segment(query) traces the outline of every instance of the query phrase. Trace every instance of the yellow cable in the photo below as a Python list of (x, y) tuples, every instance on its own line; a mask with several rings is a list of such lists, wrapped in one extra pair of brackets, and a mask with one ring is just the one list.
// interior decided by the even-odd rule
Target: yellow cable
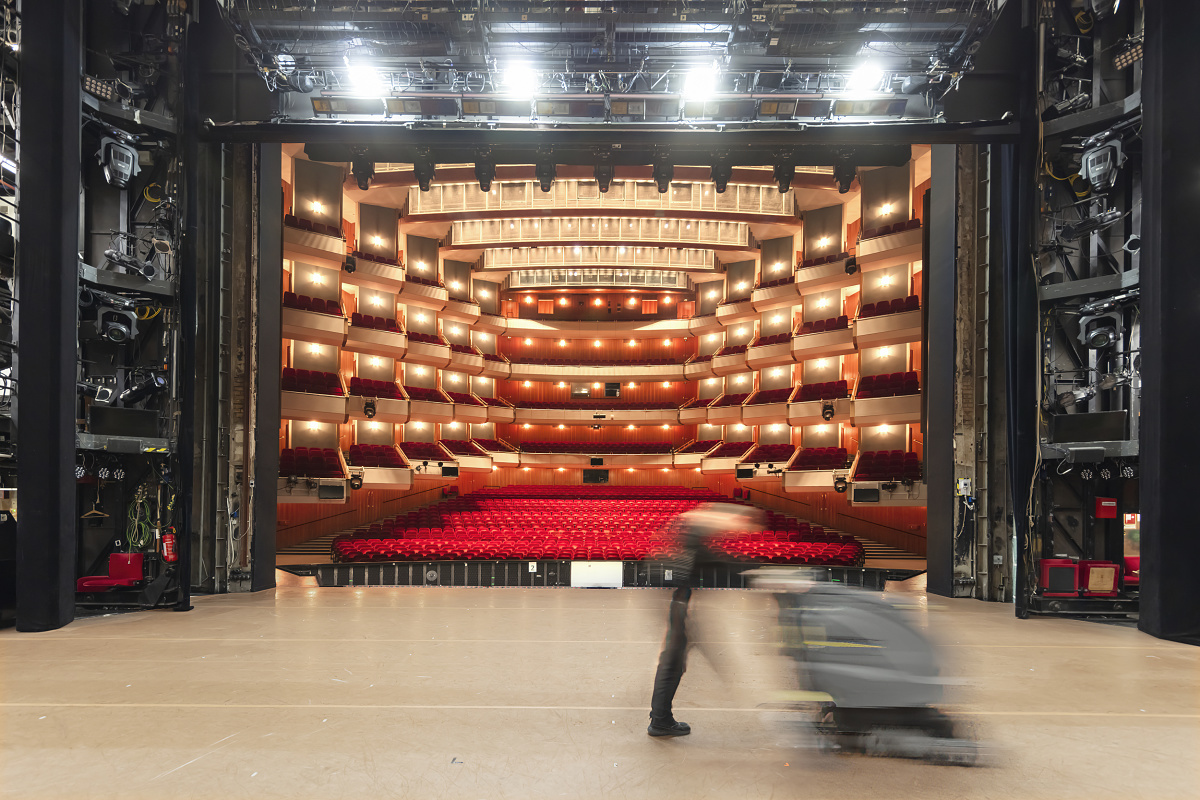
[(163, 188), (157, 183), (152, 183), (143, 188), (143, 197), (149, 202), (156, 204), (162, 202), (163, 198), (161, 197), (151, 197), (149, 193), (152, 187)]

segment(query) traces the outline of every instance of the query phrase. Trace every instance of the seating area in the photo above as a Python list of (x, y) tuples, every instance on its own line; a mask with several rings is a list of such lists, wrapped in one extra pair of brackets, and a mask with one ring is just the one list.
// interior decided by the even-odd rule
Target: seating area
[[(546, 485), (491, 487), (377, 522), (336, 538), (331, 548), (336, 562), (417, 560), (635, 560), (666, 557), (671, 547), (670, 524), (676, 516), (704, 502), (731, 500), (711, 490), (676, 487), (607, 487)], [(757, 562), (854, 566), (864, 563), (864, 548), (855, 540), (768, 510), (762, 530), (732, 532), (713, 541), (731, 559)]]
[(284, 217), (284, 225), (290, 227), (312, 232), (324, 235), (344, 238), (342, 230), (340, 227), (301, 218), (293, 214), (286, 214)]
[(532, 441), (519, 443), (521, 452), (556, 454), (663, 454), (672, 452), (672, 445), (668, 442), (607, 442)]
[(529, 409), (570, 410), (599, 410), (622, 409), (654, 410), (677, 409), (678, 403), (670, 401), (644, 401), (622, 400), (616, 398), (600, 400), (545, 401), (537, 400), (516, 400), (511, 402), (514, 408)]
[(921, 220), (916, 218), (905, 221), (903, 220), (892, 225), (862, 230), (860, 239), (868, 239), (880, 236), (904, 231), (921, 227)]
[(800, 402), (845, 398), (849, 396), (849, 386), (846, 380), (805, 384), (801, 386), (795, 401)]
[(791, 340), (792, 334), (791, 331), (763, 337), (761, 336), (754, 340), (750, 347), (757, 347), (785, 343)]
[(399, 400), (404, 399), (399, 390), (398, 386), (392, 381), (375, 380), (351, 377), (349, 388), (349, 394), (353, 396), (359, 396), (372, 398), (393, 399)]
[(144, 553), (110, 553), (108, 560), (108, 572), (104, 575), (89, 575), (77, 579), (76, 592), (102, 592), (114, 589), (134, 587), (144, 581)]
[(780, 278), (761, 283), (757, 288), (764, 289), (783, 285), (794, 284), (795, 280), (794, 273), (784, 278)]
[(447, 396), (442, 393), (439, 389), (424, 387), (411, 387), (407, 385), (403, 387), (405, 393), (411, 400), (418, 401), (445, 403), (451, 402)]
[(472, 355), (480, 355), (476, 348), (468, 344), (450, 343), (450, 347), (453, 352)]
[(875, 317), (908, 311), (920, 310), (919, 296), (911, 295), (905, 298), (898, 298), (888, 301), (882, 301), (864, 304), (860, 309), (858, 315), (860, 319)]
[(475, 445), (485, 451), (492, 452), (516, 452), (516, 450), (503, 441), (495, 439), (477, 439), (472, 440)]
[(860, 399), (886, 397), (917, 394), (920, 390), (920, 384), (918, 373), (914, 371), (861, 377), (857, 387), (856, 398)]
[(849, 319), (847, 315), (842, 315), (822, 320), (811, 321), (803, 323), (797, 335), (804, 335), (846, 329), (848, 328)]
[(439, 441), (452, 455), (478, 457), (487, 455), (482, 451), (471, 441), (467, 440), (451, 440), (443, 439)]
[(552, 359), (529, 356), (510, 355), (508, 358), (511, 363), (575, 367), (618, 367), (641, 366), (663, 366), (676, 365), (682, 363), (678, 358), (622, 359), (583, 359), (579, 358), (559, 359)]
[(412, 283), (431, 287), (440, 288), (444, 285), (439, 280), (422, 277), (409, 272), (405, 277), (405, 281)]
[(509, 403), (501, 399), (492, 397), (479, 398), (486, 405), (492, 407), (506, 408), (510, 407)]
[(902, 481), (906, 480), (917, 481), (921, 479), (921, 463), (917, 453), (898, 450), (891, 451), (870, 451), (860, 453), (854, 479), (861, 481)]
[(728, 345), (722, 348), (715, 353), (716, 356), (732, 355), (734, 354), (745, 353), (748, 347), (748, 344), (744, 343), (743, 344), (733, 345)]
[(696, 355), (686, 363), (703, 363), (708, 362), (712, 360), (714, 354), (707, 354), (703, 355)]
[(399, 446), (404, 456), (410, 461), (449, 461), (453, 460), (434, 442), (402, 442)]
[(703, 454), (720, 444), (720, 440), (698, 440), (678, 450), (676, 454)]
[(420, 333), (409, 331), (408, 338), (410, 343), (416, 342), (439, 345), (446, 345), (446, 343), (438, 334), (432, 334)]
[(395, 318), (388, 318), (377, 316), (367, 315), (356, 312), (351, 315), (351, 325), (355, 327), (359, 327), (378, 330), (383, 330), (396, 333), (402, 332)]
[(403, 267), (402, 260), (394, 258), (389, 258), (356, 250), (353, 250), (350, 255), (358, 260), (363, 260), (393, 266)]
[(386, 445), (354, 444), (349, 448), (347, 459), (352, 466), (359, 467), (386, 468), (403, 468), (407, 465), (393, 446)]
[(722, 395), (709, 405), (710, 408), (728, 407), (740, 405), (750, 396), (750, 393), (738, 393), (736, 394), (730, 394)]
[(851, 257), (848, 252), (843, 251), (835, 254), (830, 254), (825, 256), (806, 259), (801, 263), (801, 268), (805, 268), (819, 265), (827, 263), (834, 263), (840, 261), (846, 260)]
[(786, 462), (796, 450), (795, 444), (760, 444), (744, 457), (743, 462), (754, 463), (773, 464), (780, 466)]
[(506, 363), (506, 359), (499, 355), (491, 353), (481, 353), (484, 360), (500, 363)]
[(847, 468), (849, 459), (846, 448), (840, 447), (818, 447), (816, 448), (804, 448), (797, 455), (790, 466), (788, 471), (826, 470)]
[(723, 458), (740, 457), (754, 446), (754, 441), (740, 441), (736, 442), (726, 442), (707, 456), (711, 458)]
[(281, 390), (288, 391), (343, 396), (345, 395), (340, 378), (337, 373), (313, 371), (288, 367), (283, 369), (281, 380)]
[(316, 298), (290, 291), (285, 291), (283, 301), (283, 307), (316, 312), (336, 316), (343, 316), (342, 306), (335, 300), (328, 300)]
[(290, 476), (324, 478), (345, 478), (337, 449), (296, 447), (283, 449), (280, 454), (279, 471), (280, 476)]
[(477, 406), (485, 406), (485, 403), (471, 394), (466, 392), (455, 392), (443, 390), (446, 395), (456, 404)]
[(749, 406), (788, 402), (794, 388), (789, 386), (784, 388), (769, 390), (755, 392), (744, 405)]

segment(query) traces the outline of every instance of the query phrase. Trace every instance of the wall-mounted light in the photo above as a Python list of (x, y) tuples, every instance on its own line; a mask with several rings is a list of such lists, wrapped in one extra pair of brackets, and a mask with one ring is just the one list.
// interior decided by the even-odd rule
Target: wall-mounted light
[(414, 318), (418, 322), (423, 324), (426, 320), (426, 316), (421, 313), (417, 313)]
[(425, 266), (424, 262), (418, 261), (413, 263), (416, 269), (420, 270), (424, 270)]
[(626, 471), (631, 473), (635, 471), (635, 469), (631, 467), (628, 467)]
[(779, 324), (782, 320), (782, 316), (777, 314), (772, 317), (770, 321), (774, 324)]
[(890, 356), (891, 352), (891, 348), (886, 346), (879, 349), (879, 357), (884, 358)]
[(422, 422), (414, 422), (413, 425), (414, 429), (419, 430), (423, 429), (424, 427), (424, 423)]
[(738, 290), (743, 290), (747, 287), (745, 286), (747, 285), (745, 281), (741, 281), (737, 283), (735, 288)]
[(374, 295), (369, 298), (369, 302), (374, 306), (379, 306), (383, 304), (383, 298), (378, 295)]
[(744, 375), (740, 375), (735, 377), (735, 383), (740, 384), (744, 383), (745, 381), (745, 377)]
[(818, 241), (816, 246), (819, 248), (827, 247), (830, 243), (830, 237), (826, 236), (822, 236)]
[(630, 298), (627, 303), (630, 307), (631, 307), (635, 306), (637, 302), (637, 298)]
[(711, 341), (715, 341), (717, 338), (717, 334), (709, 334), (708, 338), (710, 342)]
[(879, 286), (892, 286), (892, 275), (884, 275), (879, 278)]
[(522, 425), (523, 429), (528, 429), (531, 427), (529, 423), (526, 423)]
[(709, 290), (711, 291), (707, 292), (707, 297), (710, 299), (715, 299), (717, 296), (717, 291), (715, 290)]
[(312, 272), (310, 278), (311, 282), (314, 284), (321, 285), (324, 281), (324, 277), (318, 272)]
[(627, 385), (627, 388), (632, 389), (636, 388), (637, 384), (632, 382)]
[(666, 346), (671, 346), (673, 340), (669, 339), (665, 339), (663, 343), (665, 347)]
[(567, 384), (562, 381), (558, 381), (558, 388), (563, 389), (567, 388)]
[(531, 468), (529, 467), (524, 467), (523, 466), (522, 471), (527, 471), (525, 472), (531, 471)]
[(593, 301), (593, 305), (598, 307), (602, 305), (603, 303), (602, 299), (600, 298), (595, 298)]
[(823, 297), (817, 300), (816, 305), (818, 309), (823, 309), (827, 308), (830, 304), (830, 299), (827, 297)]
[(461, 328), (457, 327), (453, 327), (451, 328), (450, 329), (450, 333), (454, 335), (458, 335), (462, 333), (462, 332)]
[(712, 384), (716, 383), (717, 378), (708, 378), (707, 381), (708, 384)]
[(558, 469), (557, 467), (557, 472), (561, 472), (559, 473), (565, 472), (565, 468), (563, 467), (559, 467)]
[(743, 328), (739, 328), (735, 330), (735, 335), (739, 336), (743, 336), (746, 332), (746, 330), (743, 326)]
[(451, 281), (450, 286), (451, 289), (456, 291), (461, 289), (461, 283), (457, 281)]
[(602, 388), (602, 384), (597, 382), (592, 384), (592, 388), (597, 390), (601, 388)]
[(778, 271), (782, 270), (784, 266), (782, 262), (776, 262), (773, 267), (774, 271)]
[(453, 422), (449, 423), (449, 428), (453, 430), (457, 429), (459, 425), (460, 424), (456, 422)]
[(568, 305), (569, 300), (565, 297), (563, 297), (559, 299), (559, 304), (560, 306), (564, 306)]
[(772, 376), (774, 377), (778, 377), (782, 374), (782, 370), (778, 368), (777, 368), (772, 371)]
[(665, 296), (661, 299), (664, 305), (669, 305), (673, 302), (673, 298), (670, 296)]
[(621, 246), (618, 251), (620, 255), (624, 255), (626, 250), (625, 246)]
[(527, 380), (523, 382), (524, 389), (525, 388), (530, 388), (531, 386), (531, 382)]
[(308, 422), (308, 429), (311, 431), (316, 431), (320, 429), (320, 423), (315, 421)]
[(628, 430), (635, 430), (636, 428), (636, 426), (632, 424), (627, 425), (627, 427)]
[(779, 424), (773, 424), (770, 428), (771, 432), (779, 432), (781, 429), (781, 425)]
[(670, 388), (672, 383), (668, 381), (664, 381), (662, 385), (665, 388)]
[(736, 431), (740, 432), (745, 430), (746, 426), (740, 423), (734, 426), (735, 431)]
[(631, 339), (628, 343), (629, 346), (636, 346), (638, 342), (635, 340)]
[(322, 214), (324, 210), (323, 204), (319, 201), (314, 200), (311, 204), (311, 210), (316, 214)]
[(888, 434), (890, 431), (890, 426), (885, 424), (878, 426), (878, 432), (881, 434)]
[(377, 235), (372, 237), (372, 244), (377, 247), (383, 246), (383, 239)]
[(671, 427), (670, 426), (669, 424), (663, 424), (662, 427), (662, 429), (667, 430)]
[(372, 421), (368, 423), (368, 429), (376, 431), (380, 429), (381, 425), (382, 424), (378, 422)]
[(311, 354), (320, 354), (321, 348), (319, 344), (314, 343), (309, 345), (309, 349)]
[(419, 366), (415, 368), (415, 374), (418, 375), (424, 375), (426, 370), (422, 367)]
[(580, 255), (581, 253), (581, 247), (577, 246), (576, 246), (573, 251), (575, 255)]
[(530, 338), (526, 338), (523, 343), (527, 346), (532, 345), (532, 339)]
[(824, 424), (815, 426), (816, 433), (826, 433), (828, 430), (828, 426)]
[(371, 366), (377, 367), (382, 366), (382, 360), (378, 357), (371, 357), (369, 362)]
[(892, 213), (894, 207), (892, 203), (884, 203), (880, 209), (880, 215), (888, 215)]
[(564, 347), (567, 345), (567, 341), (565, 339), (561, 339), (557, 342), (560, 347)]
[(523, 301), (527, 304), (531, 304), (534, 302), (534, 298), (531, 296), (526, 296)]
[(488, 335), (486, 332), (479, 332), (475, 334), (479, 340), (486, 340)]
[(562, 430), (566, 429), (564, 424), (558, 424), (557, 427), (557, 429)]
[(450, 381), (455, 383), (459, 383), (459, 376), (455, 374), (448, 374), (447, 376)]
[(490, 298), (490, 292), (485, 289), (480, 289), (478, 293), (483, 298)]

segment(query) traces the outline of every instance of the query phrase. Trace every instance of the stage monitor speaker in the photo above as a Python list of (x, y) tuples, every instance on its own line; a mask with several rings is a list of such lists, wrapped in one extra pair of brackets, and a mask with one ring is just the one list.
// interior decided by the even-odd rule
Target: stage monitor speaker
[(880, 502), (880, 490), (876, 488), (853, 488), (852, 501), (855, 503), (876, 503)]

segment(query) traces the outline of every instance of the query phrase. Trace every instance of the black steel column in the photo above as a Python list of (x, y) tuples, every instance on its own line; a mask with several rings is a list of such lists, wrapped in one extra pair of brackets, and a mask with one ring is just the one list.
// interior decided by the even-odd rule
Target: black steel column
[(1195, 135), (1200, 126), (1200, 108), (1185, 99), (1195, 96), (1192, 78), (1200, 69), (1200, 48), (1196, 48), (1194, 32), (1200, 21), (1200, 3), (1147, 3), (1145, 9), (1145, 59), (1143, 77), (1144, 130), (1141, 284), (1141, 372), (1143, 387), (1140, 436), (1141, 470), (1141, 526), (1140, 629), (1158, 637), (1200, 642), (1200, 602), (1196, 595), (1196, 576), (1200, 563), (1200, 537), (1196, 532), (1195, 492), (1200, 479), (1200, 370), (1196, 369), (1195, 341), (1198, 303), (1200, 299), (1200, 270), (1195, 269), (1196, 215), (1200, 205), (1200, 154)]
[(20, 203), (21, 226), (18, 277), (18, 401), (16, 421), (18, 432), (17, 629), (42, 632), (60, 627), (74, 619), (76, 538), (75, 425), (76, 412), (77, 266), (79, 245), (81, 113), (80, 85), (82, 8), (80, 0), (43, 0), (24, 4), (22, 24)]
[(256, 145), (258, 170), (257, 279), (257, 351), (255, 359), (256, 424), (253, 436), (255, 441), (253, 530), (251, 548), (251, 588), (256, 591), (275, 587), (277, 505), (276, 500), (276, 480), (278, 476), (278, 422), (280, 418), (281, 336), (282, 258), (282, 153), (280, 144)]

